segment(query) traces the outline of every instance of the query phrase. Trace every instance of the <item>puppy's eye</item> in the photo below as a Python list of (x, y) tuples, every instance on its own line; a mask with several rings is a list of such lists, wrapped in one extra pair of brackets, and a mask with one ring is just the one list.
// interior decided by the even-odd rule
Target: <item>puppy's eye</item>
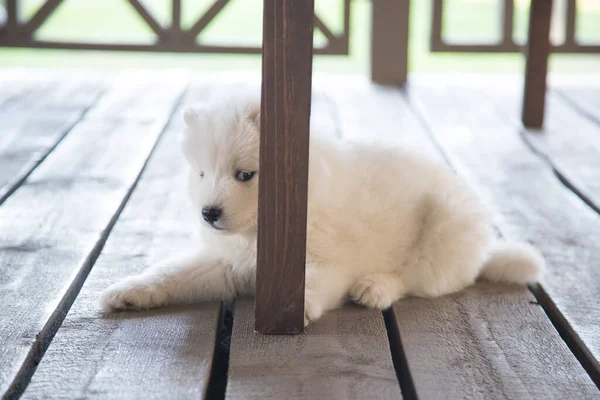
[(241, 182), (246, 182), (250, 180), (254, 177), (255, 173), (256, 172), (244, 171), (238, 171), (235, 176), (236, 180), (240, 181)]
[(204, 177), (204, 173), (202, 170), (199, 174), (199, 175), (202, 179)]

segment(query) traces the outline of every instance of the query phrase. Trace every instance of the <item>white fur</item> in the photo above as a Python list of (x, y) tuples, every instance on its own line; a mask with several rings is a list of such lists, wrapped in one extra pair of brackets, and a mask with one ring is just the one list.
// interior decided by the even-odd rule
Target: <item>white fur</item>
[[(434, 297), (458, 291), (472, 284), (479, 276), (491, 280), (523, 284), (538, 279), (544, 267), (543, 258), (536, 250), (526, 244), (498, 242), (495, 238), (489, 213), (471, 189), (457, 178), (448, 168), (402, 148), (329, 139), (313, 131), (311, 137), (309, 176), (305, 323), (319, 318), (324, 312), (338, 307), (349, 299), (366, 306), (384, 309), (406, 295)], [(236, 171), (258, 171), (259, 123), (259, 101), (253, 97), (225, 98), (185, 112), (187, 127), (182, 140), (183, 152), (190, 166), (189, 189), (192, 201), (199, 213), (203, 207), (217, 205), (223, 208), (223, 218), (212, 227), (200, 219), (201, 249), (197, 255), (181, 260), (169, 261), (109, 287), (102, 295), (101, 306), (107, 311), (118, 309), (141, 309), (179, 303), (233, 298), (240, 295), (253, 294), (255, 288), (258, 173), (252, 180), (242, 183), (234, 179)]]

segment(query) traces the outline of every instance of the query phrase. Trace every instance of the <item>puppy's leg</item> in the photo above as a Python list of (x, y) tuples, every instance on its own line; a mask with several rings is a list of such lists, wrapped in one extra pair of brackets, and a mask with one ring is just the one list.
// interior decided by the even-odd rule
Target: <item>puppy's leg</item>
[(100, 299), (100, 305), (104, 311), (131, 309), (138, 310), (174, 304), (181, 304), (202, 301), (230, 299), (240, 293), (246, 294), (252, 292), (254, 288), (254, 274), (243, 276), (233, 273), (232, 267), (221, 260), (206, 254), (199, 254), (194, 256), (161, 264), (156, 267), (150, 268), (139, 275), (129, 277), (111, 286), (104, 291)]
[(423, 220), (423, 224), (400, 274), (409, 294), (424, 297), (435, 297), (458, 291), (474, 283), (485, 260), (494, 239), (492, 225), (486, 212), (476, 198), (467, 194), (454, 193), (454, 195), (432, 200), (428, 211)]
[(306, 272), (305, 311), (305, 326), (309, 323), (321, 317), (324, 312), (341, 307), (346, 301), (349, 287), (351, 283), (351, 278), (348, 273), (341, 268), (327, 267), (312, 267), (308, 264)]
[(388, 309), (393, 303), (406, 295), (406, 289), (399, 275), (391, 273), (373, 273), (365, 276), (354, 282), (349, 291), (350, 298), (356, 303), (368, 307), (382, 309)]

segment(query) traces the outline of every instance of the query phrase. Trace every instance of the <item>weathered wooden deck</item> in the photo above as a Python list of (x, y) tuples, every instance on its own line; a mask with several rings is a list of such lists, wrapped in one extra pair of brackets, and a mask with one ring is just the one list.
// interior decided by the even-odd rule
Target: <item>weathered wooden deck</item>
[(441, 398), (600, 399), (600, 104), (600, 86), (579, 89), (557, 84), (549, 95), (545, 132), (524, 131), (519, 121), (521, 86), (511, 79), (414, 78), (407, 90), (378, 87), (358, 78), (315, 76), (313, 116), (338, 136), (403, 142), (449, 162), (498, 211), (497, 226), (502, 233), (532, 242), (544, 252), (549, 270), (543, 285), (527, 288), (481, 284), (457, 294), (434, 300), (406, 299), (384, 313), (352, 306), (328, 314), (298, 336), (264, 336), (253, 332), (253, 300), (241, 299), (234, 305), (213, 303), (102, 317), (96, 304), (100, 291), (123, 276), (135, 273), (161, 259), (194, 246), (183, 182), (186, 169), (175, 138), (182, 127), (181, 107), (203, 99), (215, 86), (234, 84), (239, 75), (192, 75), (185, 71), (63, 72), (0, 70), (0, 364), (0, 390), (6, 398), (153, 398), (310, 399)]

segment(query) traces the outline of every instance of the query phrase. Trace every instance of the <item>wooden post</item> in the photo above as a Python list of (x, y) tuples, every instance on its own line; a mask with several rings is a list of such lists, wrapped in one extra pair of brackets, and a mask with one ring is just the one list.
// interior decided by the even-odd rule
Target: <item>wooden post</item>
[(5, 26), (8, 37), (16, 37), (17, 33), (19, 16), (19, 5), (17, 0), (7, 0), (5, 4), (7, 16), (6, 26)]
[(531, 3), (530, 14), (524, 91), (522, 111), (522, 122), (526, 127), (535, 128), (541, 128), (543, 124), (544, 116), (547, 79), (548, 60), (551, 49), (550, 36), (550, 30), (552, 11), (552, 4), (553, 0), (533, 0)]
[(309, 144), (309, 124), (311, 100), (312, 57), (314, 0), (264, 0), (263, 30), (262, 87), (259, 197), (257, 274), (255, 312), (255, 327), (258, 332), (268, 334), (296, 334), (302, 332), (304, 323), (304, 286), (306, 251), (306, 222)]
[(181, 37), (181, 26), (182, 4), (182, 0), (172, 0), (171, 15), (171, 26), (165, 34), (168, 42), (173, 43), (179, 43), (185, 39)]
[(388, 85), (402, 85), (406, 83), (408, 70), (409, 12), (410, 0), (372, 0), (371, 66), (371, 76), (373, 82)]
[(179, 32), (181, 29), (181, 21), (182, 1), (180, 0), (172, 0), (172, 18), (171, 31), (175, 32)]
[(512, 45), (514, 42), (513, 38), (514, 24), (514, 0), (505, 0), (504, 2), (502, 18), (502, 45), (507, 47)]

